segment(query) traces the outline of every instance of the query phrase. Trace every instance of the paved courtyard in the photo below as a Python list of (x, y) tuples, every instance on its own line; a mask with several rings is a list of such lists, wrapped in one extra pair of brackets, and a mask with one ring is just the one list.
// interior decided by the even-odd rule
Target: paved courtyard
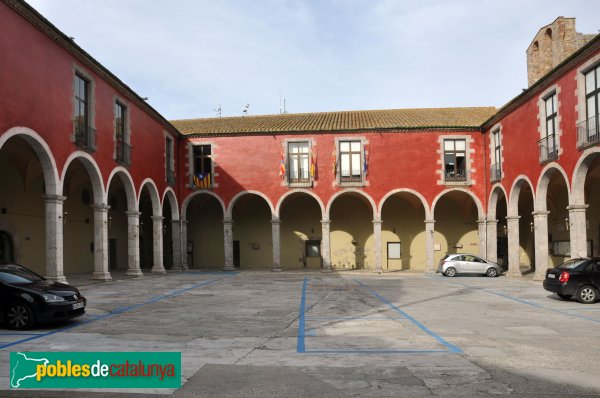
[[(243, 271), (235, 273), (188, 271), (94, 284), (71, 278), (88, 300), (87, 315), (75, 321), (20, 333), (0, 328), (0, 396), (64, 396), (63, 392), (9, 390), (9, 351), (180, 351), (182, 355), (182, 387), (178, 390), (119, 390), (131, 397), (138, 394), (163, 394), (175, 397), (214, 396), (434, 396), (438, 395), (463, 396), (502, 395), (523, 396), (600, 396), (600, 304), (590, 305), (561, 301), (543, 290), (539, 282), (498, 278), (424, 276), (415, 274), (391, 273), (380, 275), (364, 272), (295, 272)], [(117, 391), (103, 390), (99, 392), (69, 392), (70, 396), (113, 396)]]

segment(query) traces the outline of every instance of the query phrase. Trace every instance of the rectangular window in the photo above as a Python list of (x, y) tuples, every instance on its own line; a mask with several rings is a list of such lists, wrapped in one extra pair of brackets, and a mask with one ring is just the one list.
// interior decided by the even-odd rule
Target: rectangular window
[(546, 156), (545, 160), (549, 159), (553, 159), (557, 157), (556, 139), (555, 136), (557, 128), (557, 96), (555, 92), (545, 99), (546, 127), (545, 136), (542, 141), (543, 143), (541, 146), (542, 150), (547, 153), (542, 153), (542, 157)]
[(387, 258), (390, 259), (401, 259), (401, 242), (388, 242), (387, 245)]
[(173, 156), (173, 141), (170, 137), (166, 137), (165, 142), (165, 151), (166, 173), (167, 183), (172, 187), (175, 183), (175, 178)]
[(493, 159), (493, 163), (491, 169), (490, 177), (492, 182), (500, 180), (502, 176), (501, 149), (501, 143), (500, 128), (492, 132)]
[(322, 243), (318, 240), (307, 240), (306, 243), (306, 257), (316, 257), (320, 258), (321, 257), (320, 248), (320, 243)]
[(445, 182), (463, 182), (467, 181), (466, 166), (466, 140), (462, 139), (444, 139), (444, 156), (445, 178)]
[(194, 168), (193, 183), (197, 188), (209, 188), (213, 186), (212, 163), (212, 150), (211, 145), (197, 145), (193, 147)]
[(310, 155), (309, 142), (292, 142), (288, 143), (288, 183), (291, 185), (305, 185), (310, 184)]
[(95, 151), (96, 147), (95, 142), (95, 130), (91, 127), (90, 120), (90, 82), (79, 74), (75, 74), (75, 114), (74, 118), (75, 130), (75, 140), (78, 147), (88, 151)]
[(340, 182), (362, 182), (362, 163), (361, 165), (362, 146), (361, 141), (339, 141), (340, 177)]
[(129, 140), (127, 136), (126, 122), (127, 108), (122, 104), (116, 101), (115, 106), (115, 125), (116, 147), (116, 160), (120, 163), (127, 166), (131, 165), (131, 146), (128, 144)]
[(597, 142), (600, 138), (600, 123), (599, 119), (600, 107), (600, 65), (588, 72), (585, 76), (586, 102), (586, 111), (587, 119), (585, 122), (587, 137), (587, 141), (592, 142)]

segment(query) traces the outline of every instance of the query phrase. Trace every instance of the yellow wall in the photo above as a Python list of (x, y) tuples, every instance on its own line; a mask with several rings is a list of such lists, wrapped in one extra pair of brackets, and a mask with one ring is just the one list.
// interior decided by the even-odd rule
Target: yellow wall
[[(342, 269), (351, 269), (374, 268), (373, 222), (373, 218), (370, 206), (361, 199), (349, 195), (345, 195), (335, 199), (330, 211), (331, 227), (330, 225), (331, 253), (331, 262), (332, 266)], [(355, 240), (355, 245), (351, 242)]]
[(281, 228), (281, 266), (285, 269), (304, 268), (306, 262), (306, 266), (310, 268), (317, 268), (321, 266), (321, 261), (317, 258), (306, 258), (305, 253), (305, 245), (306, 240), (321, 240), (321, 211), (319, 206), (315, 199), (305, 194), (299, 195), (286, 199), (281, 208), (280, 214)]
[(565, 220), (568, 216), (568, 212), (566, 208), (568, 205), (568, 197), (566, 185), (564, 183), (559, 186), (551, 186), (548, 191), (547, 209), (550, 213), (548, 216), (548, 233), (552, 236), (552, 240), (549, 241), (549, 262), (548, 267), (553, 268), (561, 264), (571, 256), (555, 256), (553, 253), (553, 241), (570, 241), (570, 234), (568, 229), (567, 229)]
[(479, 254), (477, 218), (477, 209), (472, 199), (463, 194), (454, 194), (453, 198), (448, 195), (441, 198), (437, 203), (435, 209), (435, 224), (434, 243), (440, 245), (441, 251), (435, 251), (434, 260), (435, 264), (439, 263), (442, 257), (447, 254), (462, 253)]
[(128, 222), (126, 213), (127, 209), (127, 203), (125, 191), (120, 183), (119, 178), (115, 178), (112, 183), (116, 186), (111, 186), (109, 190), (108, 203), (111, 207), (108, 212), (108, 216), (110, 219), (110, 224), (108, 231), (109, 245), (111, 239), (116, 239), (116, 263), (113, 269), (124, 270), (128, 269)]
[(586, 202), (589, 206), (586, 213), (587, 219), (589, 226), (587, 230), (587, 240), (593, 240), (593, 256), (598, 256), (600, 253), (600, 183), (599, 179), (588, 179), (586, 186), (586, 190), (588, 194), (586, 198)]
[[(187, 240), (193, 242), (193, 256), (188, 255), (188, 267), (199, 268), (222, 268), (224, 264), (223, 212), (221, 206), (217, 200), (207, 195), (200, 195), (192, 200), (187, 211), (187, 231), (188, 235)], [(184, 242), (184, 251), (187, 246)], [(234, 229), (237, 227), (234, 222)]]
[(233, 212), (233, 237), (240, 242), (240, 266), (248, 268), (259, 268), (272, 267), (272, 248), (271, 211), (264, 199), (256, 195), (249, 195), (239, 198), (235, 206)]
[[(87, 272), (93, 272), (94, 268), (94, 258), (91, 246), (94, 240), (94, 227), (93, 210), (91, 206), (93, 203), (93, 194), (91, 184), (89, 180), (85, 181), (78, 180), (72, 182), (67, 178), (68, 183), (63, 194), (67, 197), (63, 206), (63, 210), (68, 213), (64, 227), (64, 274)], [(82, 190), (87, 189), (90, 198), (89, 202), (86, 206), (82, 200)]]
[(534, 234), (531, 229), (531, 224), (533, 221), (532, 211), (533, 213), (533, 200), (529, 191), (525, 192), (521, 192), (519, 199), (519, 214), (520, 218), (519, 220), (520, 266), (533, 267), (534, 265)]

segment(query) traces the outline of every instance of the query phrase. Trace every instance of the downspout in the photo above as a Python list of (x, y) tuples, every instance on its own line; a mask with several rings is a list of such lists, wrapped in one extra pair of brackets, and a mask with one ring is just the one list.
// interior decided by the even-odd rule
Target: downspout
[(483, 144), (484, 148), (483, 152), (484, 160), (483, 158), (484, 170), (484, 175), (485, 193), (484, 200), (486, 212), (484, 218), (483, 218), (485, 234), (485, 247), (484, 251), (486, 261), (488, 258), (488, 239), (487, 220), (488, 222), (487, 214), (489, 214), (489, 210), (488, 207), (489, 203), (487, 202), (488, 198), (488, 188), (489, 190), (488, 184), (489, 182), (487, 174), (488, 166), (486, 163), (488, 158), (487, 157), (487, 144), (486, 140), (485, 131), (482, 126)]

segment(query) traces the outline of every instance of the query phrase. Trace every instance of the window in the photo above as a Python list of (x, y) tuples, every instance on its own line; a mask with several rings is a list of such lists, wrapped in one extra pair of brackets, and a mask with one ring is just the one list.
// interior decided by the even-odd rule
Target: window
[(467, 181), (466, 164), (466, 140), (462, 139), (444, 139), (444, 156), (445, 178), (445, 182), (463, 182)]
[(493, 131), (491, 136), (492, 140), (493, 154), (493, 163), (491, 167), (490, 176), (491, 182), (498, 181), (502, 178), (501, 142), (500, 129), (496, 129), (498, 130)]
[(322, 243), (318, 240), (307, 240), (305, 244), (306, 244), (306, 257), (321, 257), (320, 250), (320, 243)]
[(309, 142), (288, 142), (288, 184), (291, 186), (305, 186), (310, 184), (310, 179), (311, 175), (310, 170), (310, 159)]
[(166, 175), (167, 183), (172, 187), (175, 183), (175, 175), (174, 171), (173, 152), (173, 140), (169, 137), (165, 137), (165, 153)]
[(361, 147), (361, 141), (339, 141), (340, 163), (340, 182), (362, 182), (362, 173), (361, 156), (362, 152)]
[(197, 145), (193, 147), (194, 168), (193, 179), (193, 185), (199, 188), (209, 188), (213, 186), (212, 157), (212, 150), (211, 145)]
[(75, 140), (77, 145), (81, 148), (88, 151), (95, 151), (95, 130), (91, 127), (90, 108), (90, 82), (79, 74), (75, 74), (75, 115), (74, 119), (75, 129)]
[(581, 123), (578, 129), (579, 141), (585, 145), (600, 141), (600, 122), (599, 118), (600, 108), (600, 64), (586, 74), (585, 75), (585, 89), (586, 115), (587, 119)]
[[(570, 241), (566, 240), (559, 240), (557, 241), (553, 241), (552, 250), (552, 255), (556, 256), (560, 256), (567, 257), (571, 255), (570, 248)], [(587, 244), (587, 255), (591, 257), (593, 254), (593, 241), (588, 239)]]
[(558, 108), (556, 91), (544, 99), (545, 119), (545, 136), (539, 141), (540, 153), (540, 162), (544, 162), (558, 158), (558, 150), (556, 142), (557, 122)]
[(128, 143), (129, 139), (127, 132), (127, 107), (119, 102), (115, 102), (115, 127), (116, 149), (116, 160), (120, 163), (126, 166), (131, 165), (131, 147)]
[(401, 259), (401, 242), (388, 242), (387, 245), (387, 258), (390, 259)]

